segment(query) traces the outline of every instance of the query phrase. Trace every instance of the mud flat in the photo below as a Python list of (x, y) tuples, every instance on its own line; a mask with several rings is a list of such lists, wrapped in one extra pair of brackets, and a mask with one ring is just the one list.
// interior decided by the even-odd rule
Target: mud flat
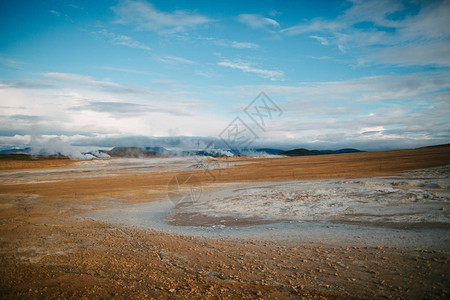
[(254, 239), (275, 241), (319, 242), (331, 245), (355, 245), (436, 248), (445, 249), (450, 248), (450, 165), (407, 173), (397, 176), (340, 180), (304, 180), (274, 183), (270, 182), (227, 184), (219, 184), (199, 193), (197, 201), (193, 201), (188, 197), (185, 202), (173, 203), (169, 199), (150, 203), (99, 211), (86, 215), (94, 220), (113, 224), (140, 227), (198, 237), (238, 239)]

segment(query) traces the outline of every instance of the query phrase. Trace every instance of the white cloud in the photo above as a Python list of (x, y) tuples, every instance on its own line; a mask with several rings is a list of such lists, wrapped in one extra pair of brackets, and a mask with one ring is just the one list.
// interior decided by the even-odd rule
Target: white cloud
[(132, 48), (135, 48), (147, 50), (151, 50), (152, 49), (148, 46), (142, 43), (137, 41), (130, 37), (125, 35), (118, 35), (114, 33), (108, 31), (104, 29), (92, 33), (95, 35), (101, 35), (107, 37), (112, 44), (116, 45), (120, 45)]
[[(401, 1), (382, 0), (359, 0), (352, 2), (352, 6), (341, 15), (331, 20), (317, 18), (280, 30), (284, 35), (306, 35), (319, 41), (324, 45), (335, 45), (340, 52), (344, 53), (351, 50), (362, 51), (364, 55), (376, 57), (378, 62), (399, 65), (419, 65), (448, 66), (449, 55), (447, 42), (450, 38), (450, 2), (446, 0), (417, 2), (412, 4), (419, 6), (419, 11), (416, 15), (406, 11), (404, 5)], [(405, 13), (404, 18), (395, 20), (390, 17), (394, 13)], [(391, 50), (379, 46), (396, 47)], [(322, 38), (323, 34), (327, 36), (326, 42)]]
[(374, 127), (369, 127), (361, 128), (358, 132), (361, 134), (363, 134), (371, 132), (378, 132), (378, 133), (385, 130), (384, 126), (376, 126)]
[(233, 41), (230, 43), (231, 47), (241, 49), (256, 49), (260, 47), (256, 44), (248, 42), (239, 42)]
[(294, 35), (305, 34), (314, 32), (318, 32), (335, 31), (343, 28), (345, 26), (337, 22), (329, 21), (321, 19), (315, 19), (304, 24), (292, 26), (279, 31), (288, 35)]
[(399, 11), (403, 10), (403, 5), (400, 0), (354, 0), (351, 7), (345, 11), (343, 15), (339, 16), (337, 19), (338, 22), (344, 24), (344, 26), (352, 25), (361, 22), (372, 22), (377, 25), (381, 26), (390, 27), (396, 26), (397, 22), (387, 18), (388, 15)]
[(186, 64), (196, 64), (194, 61), (181, 57), (169, 55), (167, 55), (163, 57), (157, 57), (157, 60), (168, 64), (181, 64), (179, 63)]
[(450, 20), (448, 17), (450, 14), (450, 1), (428, 1), (420, 2), (421, 6), (421, 10), (417, 15), (409, 16), (396, 24), (399, 32), (397, 36), (406, 41), (425, 40), (425, 41), (443, 39), (450, 37)]
[(240, 70), (247, 73), (254, 73), (261, 77), (270, 79), (271, 80), (279, 80), (283, 79), (284, 75), (285, 74), (281, 71), (277, 70), (270, 70), (257, 68), (252, 66), (250, 63), (241, 61), (237, 62), (227, 61), (223, 61), (218, 63), (216, 63), (220, 66), (227, 67)]
[(49, 10), (50, 13), (54, 15), (59, 17), (60, 15), (61, 17), (61, 13), (57, 11), (53, 10)]
[[(107, 134), (132, 136), (136, 135), (155, 136), (161, 136), (168, 135), (170, 129), (179, 128), (180, 134), (186, 135), (198, 132), (206, 135), (211, 134), (213, 129), (220, 130), (223, 125), (216, 122), (220, 117), (210, 115), (202, 112), (209, 104), (203, 101), (188, 97), (188, 93), (178, 90), (173, 92), (163, 91), (155, 91), (139, 86), (128, 86), (108, 81), (97, 80), (93, 78), (76, 74), (56, 73), (47, 73), (43, 75), (53, 84), (48, 87), (23, 87), (16, 85), (12, 82), (5, 82), (0, 89), (0, 98), (5, 100), (1, 103), (5, 107), (0, 114), (0, 132), (5, 132), (17, 134), (29, 134), (33, 128), (38, 126), (42, 134), (50, 134), (59, 136), (80, 134), (85, 135)], [(207, 128), (203, 124), (210, 124)]]
[(250, 42), (245, 42), (233, 41), (222, 39), (218, 39), (210, 37), (205, 37), (207, 38), (198, 38), (201, 40), (205, 40), (219, 46), (228, 47), (239, 49), (258, 49), (260, 46), (254, 43)]
[(238, 21), (245, 24), (250, 27), (254, 29), (264, 29), (276, 27), (280, 27), (279, 23), (273, 19), (267, 18), (257, 14), (240, 14), (238, 17)]
[(102, 69), (112, 71), (130, 73), (134, 74), (151, 75), (155, 75), (156, 73), (146, 71), (130, 69), (126, 68), (120, 68), (108, 66), (100, 66), (99, 69)]
[(24, 62), (8, 58), (2, 57), (0, 57), (0, 64), (15, 69), (21, 69), (22, 65), (24, 65)]
[(123, 0), (117, 6), (111, 7), (117, 17), (116, 23), (123, 24), (130, 24), (135, 25), (138, 30), (144, 30), (155, 31), (159, 33), (172, 33), (186, 31), (211, 22), (214, 21), (208, 17), (192, 12), (179, 10), (169, 13), (158, 11), (152, 4), (145, 1)]
[(281, 15), (282, 15), (282, 13), (274, 9), (273, 9), (269, 11), (269, 15), (273, 17), (275, 17)]
[(425, 72), (407, 75), (374, 76), (342, 81), (316, 82), (299, 83), (298, 85), (247, 85), (228, 88), (223, 92), (232, 97), (243, 99), (250, 99), (260, 91), (264, 91), (283, 111), (283, 118), (276, 122), (270, 122), (266, 129), (267, 133), (259, 138), (268, 142), (283, 144), (295, 142), (298, 147), (325, 148), (353, 147), (365, 149), (388, 149), (447, 143), (450, 139), (450, 105), (448, 92), (443, 92), (450, 84), (450, 76), (444, 72)]
[(71, 73), (50, 72), (42, 74), (44, 77), (54, 79), (72, 84), (80, 85), (87, 87), (110, 88), (120, 88), (120, 85), (109, 81), (102, 81), (96, 80), (89, 76), (85, 76), (77, 74)]
[(282, 95), (289, 101), (302, 105), (306, 102), (310, 102), (318, 105), (324, 102), (339, 103), (343, 101), (349, 104), (356, 104), (360, 105), (369, 103), (374, 105), (378, 102), (391, 101), (430, 101), (435, 100), (443, 101), (440, 94), (434, 92), (450, 87), (450, 75), (443, 72), (426, 72), (406, 75), (374, 76), (365, 77), (344, 81), (312, 82), (304, 83), (295, 86), (275, 85), (266, 85), (253, 87), (243, 86), (239, 92), (249, 96), (259, 90), (263, 90), (268, 93)]
[(318, 41), (323, 45), (328, 45), (328, 40), (326, 38), (314, 35), (310, 35), (309, 37), (314, 39)]
[(436, 66), (443, 66), (450, 67), (450, 42), (440, 42), (442, 43), (437, 43), (406, 47), (402, 46), (396, 47), (391, 47), (377, 52), (367, 57), (367, 59), (380, 63), (389, 64), (393, 64), (405, 66), (412, 66), (421, 65), (425, 66), (429, 65)]
[[(54, 89), (85, 90), (92, 91), (107, 99), (113, 97), (141, 98), (146, 99), (158, 99), (162, 101), (184, 102), (187, 106), (189, 104), (193, 106), (202, 105), (202, 102), (185, 97), (180, 95), (187, 94), (187, 92), (178, 94), (148, 88), (133, 84), (121, 84), (113, 82), (109, 80), (97, 80), (89, 76), (79, 75), (80, 74), (51, 72), (42, 74), (46, 78), (52, 80), (46, 84)], [(14, 86), (14, 81), (8, 85), (10, 86)], [(23, 88), (22, 86), (16, 86), (14, 87)], [(34, 89), (33, 84), (30, 89)], [(41, 81), (35, 80), (39, 83)]]
[[(445, 91), (450, 85), (450, 76), (442, 72), (426, 72), (407, 75), (375, 76), (343, 81), (300, 83), (296, 85), (269, 85), (226, 87), (227, 97), (238, 99), (245, 106), (262, 90), (283, 109), (283, 118), (269, 123), (265, 133), (256, 142), (263, 146), (325, 148), (355, 147), (365, 149), (387, 149), (445, 143), (449, 141), (450, 123), (448, 117), (450, 110), (449, 93)], [(182, 97), (177, 93), (152, 91), (143, 87), (129, 86), (77, 74), (55, 73), (46, 73), (44, 77), (52, 83), (48, 87), (29, 84), (25, 86), (5, 81), (0, 90), (0, 98), (4, 99), (1, 116), (0, 131), (19, 135), (14, 138), (0, 137), (0, 144), (23, 141), (32, 128), (38, 125), (43, 135), (66, 136), (84, 135), (87, 141), (94, 143), (100, 136), (104, 142), (116, 143), (115, 137), (136, 136), (165, 136), (175, 133), (189, 136), (217, 136), (231, 121), (223, 114), (213, 114), (203, 109), (208, 105), (198, 100)], [(231, 65), (245, 71), (240, 64), (236, 63)], [(82, 140), (69, 137), (69, 141)], [(130, 144), (134, 138), (128, 138)], [(223, 66), (232, 67), (228, 63)]]

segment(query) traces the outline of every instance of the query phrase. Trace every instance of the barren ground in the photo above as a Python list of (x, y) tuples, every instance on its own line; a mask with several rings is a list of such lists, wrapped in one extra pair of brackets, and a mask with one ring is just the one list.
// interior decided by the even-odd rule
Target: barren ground
[[(218, 298), (222, 299), (291, 298), (448, 298), (450, 291), (449, 247), (446, 242), (432, 244), (416, 243), (410, 244), (395, 240), (378, 245), (340, 240), (335, 241), (303, 239), (273, 239), (193, 236), (128, 226), (86, 218), (86, 214), (114, 209), (126, 210), (133, 206), (166, 199), (168, 182), (176, 175), (188, 173), (196, 176), (206, 191), (231, 184), (280, 183), (284, 198), (301, 199), (306, 196), (309, 202), (320, 204), (323, 199), (299, 193), (299, 187), (283, 188), (282, 183), (314, 179), (323, 179), (356, 182), (362, 178), (375, 181), (420, 169), (429, 169), (450, 164), (450, 146), (443, 146), (408, 150), (306, 157), (221, 159), (207, 162), (200, 168), (192, 167), (193, 163), (182, 159), (152, 160), (125, 160), (117, 159), (77, 162), (64, 160), (40, 161), (0, 161), (0, 290), (2, 298), (165, 298)], [(448, 232), (445, 210), (447, 205), (445, 175), (448, 169), (442, 168), (439, 177), (430, 176), (422, 178), (429, 186), (422, 189), (439, 200), (440, 210), (424, 219), (417, 218), (410, 212), (422, 203), (420, 187), (402, 185), (390, 186), (401, 191), (408, 212), (418, 229), (429, 226)], [(371, 219), (363, 208), (356, 207), (357, 211), (347, 216), (331, 214), (334, 221), (358, 221), (360, 226), (386, 225), (393, 227), (389, 222), (411, 222), (406, 215), (398, 214), (394, 220)], [(226, 206), (219, 206), (220, 201), (198, 204), (197, 211), (219, 213), (237, 203), (232, 196)], [(271, 211), (278, 217), (298, 221), (293, 201), (291, 214), (282, 214), (276, 204)], [(382, 189), (376, 197), (389, 200), (389, 207), (396, 204), (396, 198)], [(314, 219), (314, 211), (327, 212), (327, 206), (309, 207), (306, 216)], [(246, 201), (258, 201), (258, 190), (244, 194)], [(409, 180), (421, 180), (419, 174), (431, 174), (433, 170), (421, 170)], [(358, 202), (353, 198), (338, 200), (341, 205)], [(238, 220), (255, 221), (244, 211)], [(189, 224), (207, 227), (216, 225), (214, 220), (203, 224)], [(261, 214), (260, 206), (252, 206), (256, 214)], [(203, 167), (215, 165), (207, 173)], [(266, 197), (273, 196), (268, 188)]]

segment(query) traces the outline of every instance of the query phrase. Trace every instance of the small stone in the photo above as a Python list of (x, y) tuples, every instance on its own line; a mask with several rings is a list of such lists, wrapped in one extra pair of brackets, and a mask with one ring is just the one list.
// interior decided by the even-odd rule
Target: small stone
[(171, 293), (174, 293), (176, 291), (174, 290), (176, 289), (173, 288), (169, 289), (170, 294)]

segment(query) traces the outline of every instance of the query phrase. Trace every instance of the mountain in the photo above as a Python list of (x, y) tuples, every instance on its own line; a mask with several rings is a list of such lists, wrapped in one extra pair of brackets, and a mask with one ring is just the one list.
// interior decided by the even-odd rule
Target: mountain
[(211, 149), (192, 151), (186, 151), (176, 152), (170, 151), (162, 147), (116, 147), (109, 151), (103, 151), (113, 157), (152, 157), (168, 155), (170, 156), (185, 155), (222, 156), (227, 156), (230, 154), (237, 156), (253, 155), (250, 153), (264, 153), (272, 155), (301, 156), (316, 155), (333, 154), (346, 153), (363, 152), (356, 149), (348, 148), (337, 150), (310, 150), (302, 148), (285, 151), (280, 149), (270, 148), (242, 149), (241, 150), (233, 149), (229, 150), (215, 149)]
[(222, 156), (229, 156), (226, 154), (232, 154), (236, 156), (251, 156), (254, 154), (276, 154), (283, 151), (284, 150), (279, 149), (267, 148), (257, 148), (255, 149), (231, 149), (227, 150), (217, 149), (211, 149), (196, 151), (183, 151), (184, 156), (185, 155), (189, 155), (196, 154), (194, 155), (213, 156), (219, 157)]
[(69, 157), (61, 155), (35, 155), (16, 153), (12, 153), (10, 154), (0, 154), (0, 161), (11, 160), (45, 160), (64, 159), (69, 159)]
[(324, 154), (317, 150), (310, 150), (302, 148), (298, 148), (300, 149), (296, 149), (285, 151), (283, 151), (276, 153), (277, 155), (296, 156), (306, 156), (315, 155), (319, 155)]
[(335, 150), (321, 150), (319, 151), (323, 154), (333, 154), (348, 153), (365, 152), (357, 149), (351, 148), (343, 148), (345, 149)]
[(277, 155), (296, 156), (305, 156), (318, 155), (333, 154), (350, 153), (361, 152), (365, 152), (360, 150), (351, 148), (346, 148), (338, 150), (310, 150), (302, 148), (298, 148), (300, 149), (295, 149), (287, 151), (283, 151), (276, 153)]
[(280, 149), (266, 148), (258, 148), (253, 150), (256, 152), (263, 152), (269, 154), (276, 154), (280, 152), (282, 152), (284, 151)]
[(164, 147), (115, 147), (110, 150), (110, 151), (119, 150), (126, 148), (138, 148), (153, 152), (163, 153), (167, 151)]
[(148, 151), (156, 152), (159, 153), (164, 154), (162, 153), (170, 152), (168, 150), (163, 147), (145, 147), (144, 149)]
[(159, 153), (153, 151), (149, 151), (145, 149), (136, 147), (117, 147), (112, 150), (108, 151), (103, 151), (112, 157), (116, 157), (137, 158), (158, 157), (162, 157), (163, 155)]
[(26, 154), (30, 152), (30, 147), (25, 147), (27, 148), (16, 148), (0, 150), (0, 155), (9, 154)]

